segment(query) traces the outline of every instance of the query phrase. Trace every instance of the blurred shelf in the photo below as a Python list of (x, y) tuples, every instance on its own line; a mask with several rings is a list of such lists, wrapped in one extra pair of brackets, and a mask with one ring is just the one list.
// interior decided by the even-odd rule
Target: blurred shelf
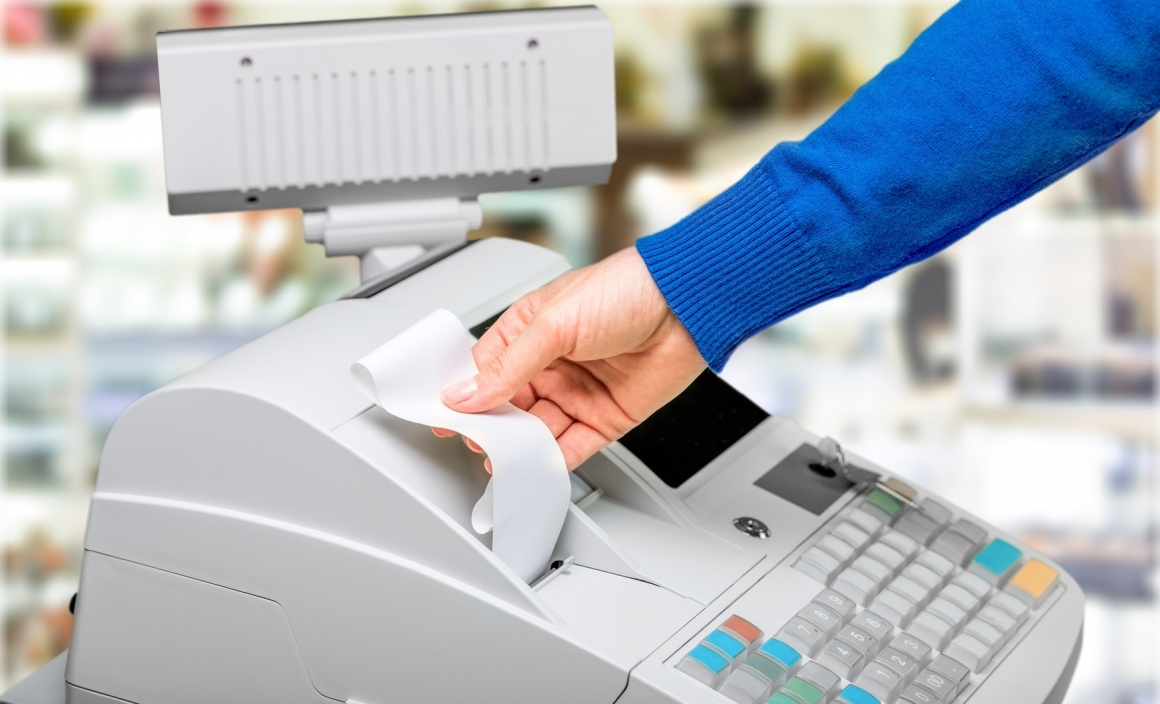
[(77, 102), (83, 97), (87, 82), (84, 56), (80, 52), (54, 48), (10, 49), (6, 51), (5, 59), (6, 67), (4, 83), (0, 83), (0, 94), (8, 105), (55, 105)]
[(1160, 409), (1155, 401), (1110, 401), (1106, 402), (1079, 400), (1073, 402), (1045, 401), (1014, 401), (992, 404), (967, 403), (964, 407), (964, 420), (1048, 427), (1054, 429), (1077, 429), (1102, 431), (1151, 443), (1157, 443), (1157, 423), (1160, 418)]

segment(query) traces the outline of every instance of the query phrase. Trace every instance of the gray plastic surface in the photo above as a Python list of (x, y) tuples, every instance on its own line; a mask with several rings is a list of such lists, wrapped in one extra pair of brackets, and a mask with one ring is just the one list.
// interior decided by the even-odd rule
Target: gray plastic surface
[(0, 704), (65, 704), (65, 669), (69, 651), (66, 650), (16, 684), (0, 696)]

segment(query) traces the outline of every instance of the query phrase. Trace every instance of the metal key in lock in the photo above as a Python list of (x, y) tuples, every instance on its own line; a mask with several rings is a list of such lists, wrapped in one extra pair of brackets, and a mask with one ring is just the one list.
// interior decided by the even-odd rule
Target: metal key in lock
[(848, 462), (843, 449), (837, 441), (827, 436), (820, 440), (817, 447), (822, 456), (822, 464), (835, 472), (853, 484), (861, 491), (870, 486), (874, 486), (906, 505), (918, 511), (923, 512), (923, 508), (910, 497), (904, 495), (890, 485), (890, 480), (884, 480), (880, 473), (853, 464)]

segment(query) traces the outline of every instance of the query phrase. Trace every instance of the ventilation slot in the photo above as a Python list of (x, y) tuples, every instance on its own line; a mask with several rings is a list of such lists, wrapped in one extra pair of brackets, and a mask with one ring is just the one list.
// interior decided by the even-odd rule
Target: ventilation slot
[(549, 171), (548, 70), (545, 60), (490, 61), (476, 64), (378, 68), (365, 71), (328, 72), (237, 79), (237, 106), (240, 131), (241, 191), (248, 191), (516, 173), (534, 174)]

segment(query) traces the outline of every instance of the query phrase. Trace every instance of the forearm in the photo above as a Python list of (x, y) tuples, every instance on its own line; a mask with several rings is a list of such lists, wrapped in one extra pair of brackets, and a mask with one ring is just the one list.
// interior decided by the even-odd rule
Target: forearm
[(994, 215), (1053, 182), (1147, 120), (1160, 106), (1160, 5), (1152, 0), (963, 0), (917, 39), (907, 52), (859, 90), (834, 116), (802, 142), (779, 145), (737, 184), (675, 226), (638, 242), (638, 247), (663, 294), (712, 367), (718, 371), (738, 344), (753, 334), (817, 302), (863, 286), (946, 247)]

